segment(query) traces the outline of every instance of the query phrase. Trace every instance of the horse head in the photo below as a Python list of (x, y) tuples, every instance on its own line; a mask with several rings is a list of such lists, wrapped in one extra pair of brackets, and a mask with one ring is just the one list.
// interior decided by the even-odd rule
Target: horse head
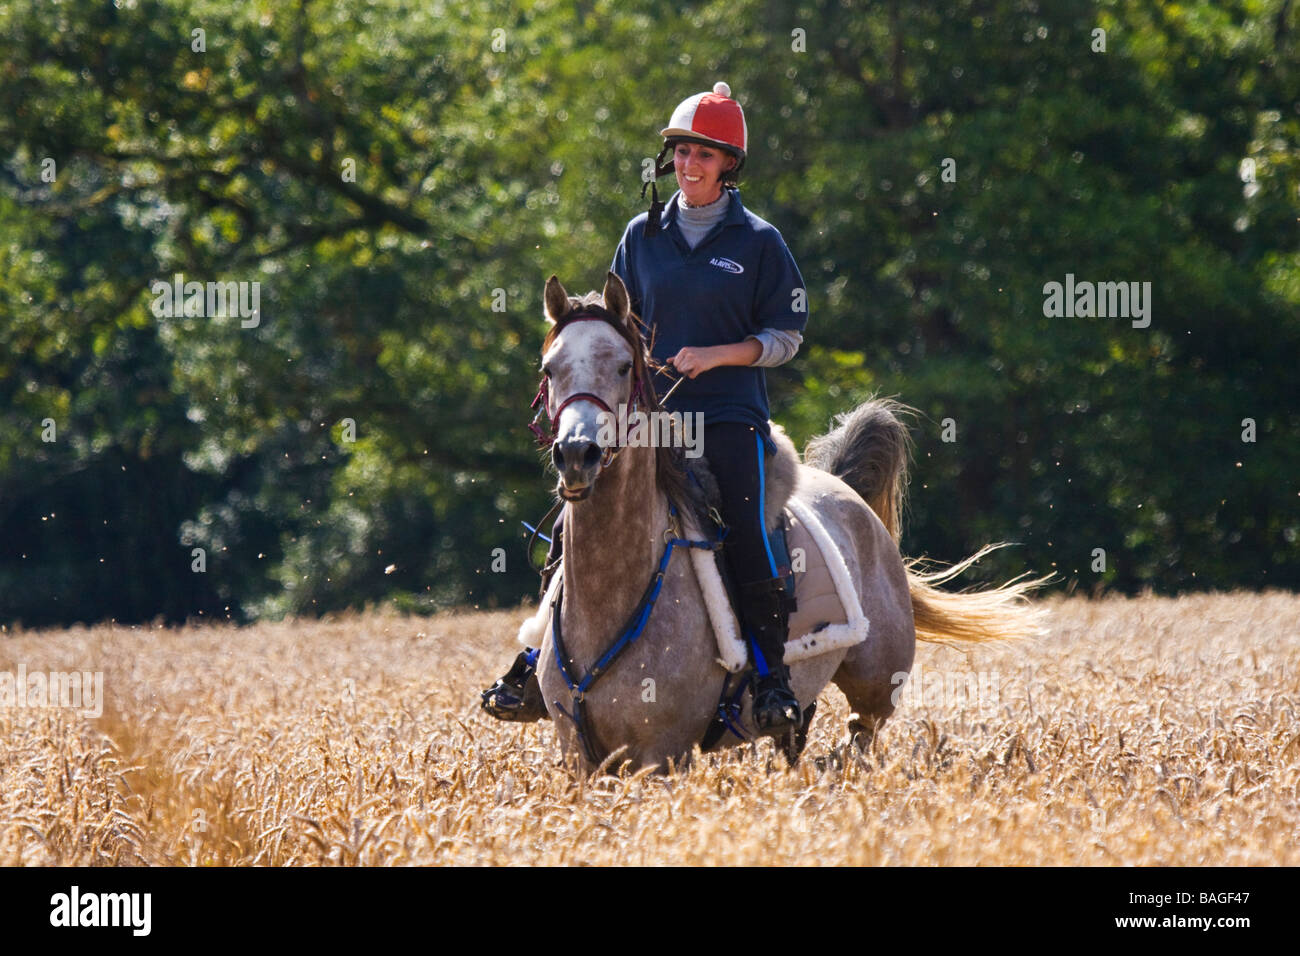
[(542, 371), (544, 378), (539, 394), (555, 432), (550, 437), (551, 459), (559, 475), (558, 494), (569, 502), (586, 499), (600, 473), (618, 453), (617, 424), (635, 405), (653, 409), (655, 402), (647, 371), (646, 349), (623, 281), (610, 271), (602, 294), (591, 292), (582, 297), (569, 296), (555, 274), (545, 282), (545, 319), (550, 325), (543, 347)]

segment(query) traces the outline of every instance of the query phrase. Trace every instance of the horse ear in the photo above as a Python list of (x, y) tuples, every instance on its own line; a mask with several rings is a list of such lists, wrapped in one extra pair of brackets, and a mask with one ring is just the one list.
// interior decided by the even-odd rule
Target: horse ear
[(557, 323), (572, 307), (568, 295), (557, 276), (553, 274), (546, 282), (544, 295), (545, 317), (549, 323)]
[(610, 271), (607, 275), (607, 280), (602, 294), (605, 308), (621, 322), (626, 322), (630, 311), (629, 297), (623, 282), (618, 275)]

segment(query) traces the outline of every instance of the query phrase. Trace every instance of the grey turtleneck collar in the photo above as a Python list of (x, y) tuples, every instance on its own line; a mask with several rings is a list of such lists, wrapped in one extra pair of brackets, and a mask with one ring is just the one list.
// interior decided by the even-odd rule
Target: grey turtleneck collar
[(724, 187), (719, 199), (704, 206), (697, 207), (685, 205), (684, 196), (679, 196), (677, 214), (677, 222), (684, 238), (692, 249), (707, 235), (712, 228), (726, 216), (731, 199), (730, 190)]

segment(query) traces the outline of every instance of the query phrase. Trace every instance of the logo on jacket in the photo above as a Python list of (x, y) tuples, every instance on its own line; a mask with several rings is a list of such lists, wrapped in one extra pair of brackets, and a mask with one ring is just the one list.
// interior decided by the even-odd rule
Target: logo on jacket
[(731, 259), (719, 257), (714, 257), (709, 260), (709, 264), (720, 268), (734, 274), (741, 274), (745, 271), (742, 266)]

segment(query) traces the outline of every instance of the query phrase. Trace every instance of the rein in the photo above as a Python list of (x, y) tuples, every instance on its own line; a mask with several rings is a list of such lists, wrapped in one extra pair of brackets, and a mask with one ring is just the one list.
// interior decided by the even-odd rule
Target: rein
[[(595, 739), (585, 706), (585, 697), (599, 678), (606, 673), (623, 652), (640, 638), (647, 624), (662, 586), (666, 570), (675, 546), (716, 551), (722, 547), (721, 540), (712, 542), (669, 537), (657, 570), (620, 635), (584, 676), (575, 681), (564, 661), (573, 662), (563, 645), (561, 618), (563, 578), (558, 587), (552, 605), (552, 640), (558, 669), (571, 694), (573, 711), (567, 711), (558, 700), (553, 701), (557, 709), (572, 721), (587, 758), (595, 766), (599, 766), (608, 755)], [(676, 525), (677, 509), (670, 502), (669, 511), (672, 526)]]

